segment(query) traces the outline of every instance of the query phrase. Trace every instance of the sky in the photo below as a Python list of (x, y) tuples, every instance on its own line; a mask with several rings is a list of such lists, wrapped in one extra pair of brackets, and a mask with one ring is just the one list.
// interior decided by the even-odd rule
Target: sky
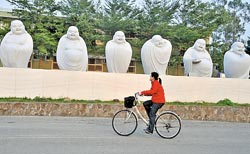
[[(249, 36), (250, 38), (250, 23), (247, 23), (245, 27), (246, 31), (244, 35), (240, 37), (242, 38), (242, 39), (246, 41), (248, 38)], [(12, 7), (9, 2), (8, 2), (5, 0), (0, 0), (0, 7), (3, 8), (11, 9)], [(243, 0), (243, 2), (247, 2), (250, 3), (250, 0)]]

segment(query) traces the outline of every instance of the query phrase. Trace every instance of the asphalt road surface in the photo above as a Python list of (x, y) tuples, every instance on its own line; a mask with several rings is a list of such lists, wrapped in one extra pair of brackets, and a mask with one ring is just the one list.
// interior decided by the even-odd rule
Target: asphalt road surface
[(183, 126), (180, 134), (175, 139), (165, 139), (161, 138), (155, 133), (151, 135), (146, 134), (142, 131), (145, 126), (142, 121), (139, 122), (139, 126), (135, 132), (135, 133), (128, 137), (118, 136), (113, 130), (111, 124), (111, 118), (99, 118), (77, 117), (25, 117), (21, 116), (17, 117), (2, 116), (0, 119), (0, 154), (250, 154), (250, 123), (240, 123), (196, 121), (183, 121)]

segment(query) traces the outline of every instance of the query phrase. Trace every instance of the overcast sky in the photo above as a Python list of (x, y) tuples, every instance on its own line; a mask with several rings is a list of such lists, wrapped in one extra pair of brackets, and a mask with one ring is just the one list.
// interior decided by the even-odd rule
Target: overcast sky
[[(11, 9), (13, 7), (9, 4), (10, 3), (5, 0), (0, 0), (0, 7), (3, 8)], [(247, 23), (245, 28), (246, 30), (245, 35), (241, 37), (243, 38), (241, 39), (247, 40), (248, 38), (246, 37), (250, 37), (250, 23)], [(250, 4), (250, 0), (243, 0), (243, 2), (249, 2)]]

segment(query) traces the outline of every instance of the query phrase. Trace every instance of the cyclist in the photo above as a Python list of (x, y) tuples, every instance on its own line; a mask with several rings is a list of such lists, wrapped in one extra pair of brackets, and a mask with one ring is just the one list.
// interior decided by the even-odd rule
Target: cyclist
[(156, 114), (159, 109), (165, 104), (165, 99), (164, 90), (161, 84), (162, 82), (160, 78), (159, 79), (159, 74), (156, 72), (152, 72), (150, 78), (151, 83), (152, 85), (150, 90), (147, 90), (139, 92), (139, 95), (152, 96), (151, 100), (145, 101), (143, 104), (144, 107), (146, 111), (149, 118), (149, 124), (147, 128), (143, 130), (146, 132), (144, 133), (151, 134), (152, 134), (154, 129)]

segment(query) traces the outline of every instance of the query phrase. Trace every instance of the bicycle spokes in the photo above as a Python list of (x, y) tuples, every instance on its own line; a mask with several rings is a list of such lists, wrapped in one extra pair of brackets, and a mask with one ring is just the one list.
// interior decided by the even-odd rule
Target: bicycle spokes
[(179, 131), (180, 133), (181, 126), (181, 122), (179, 117), (175, 114), (171, 112), (165, 112), (158, 116), (157, 120), (156, 118), (156, 123), (155, 127), (156, 131), (161, 137), (166, 138), (173, 138), (178, 135)]
[(137, 124), (137, 119), (135, 115), (132, 111), (126, 110), (120, 110), (122, 111), (118, 111), (114, 116), (112, 120), (112, 126), (115, 132), (119, 135), (126, 136), (130, 135), (136, 130), (138, 123)]

